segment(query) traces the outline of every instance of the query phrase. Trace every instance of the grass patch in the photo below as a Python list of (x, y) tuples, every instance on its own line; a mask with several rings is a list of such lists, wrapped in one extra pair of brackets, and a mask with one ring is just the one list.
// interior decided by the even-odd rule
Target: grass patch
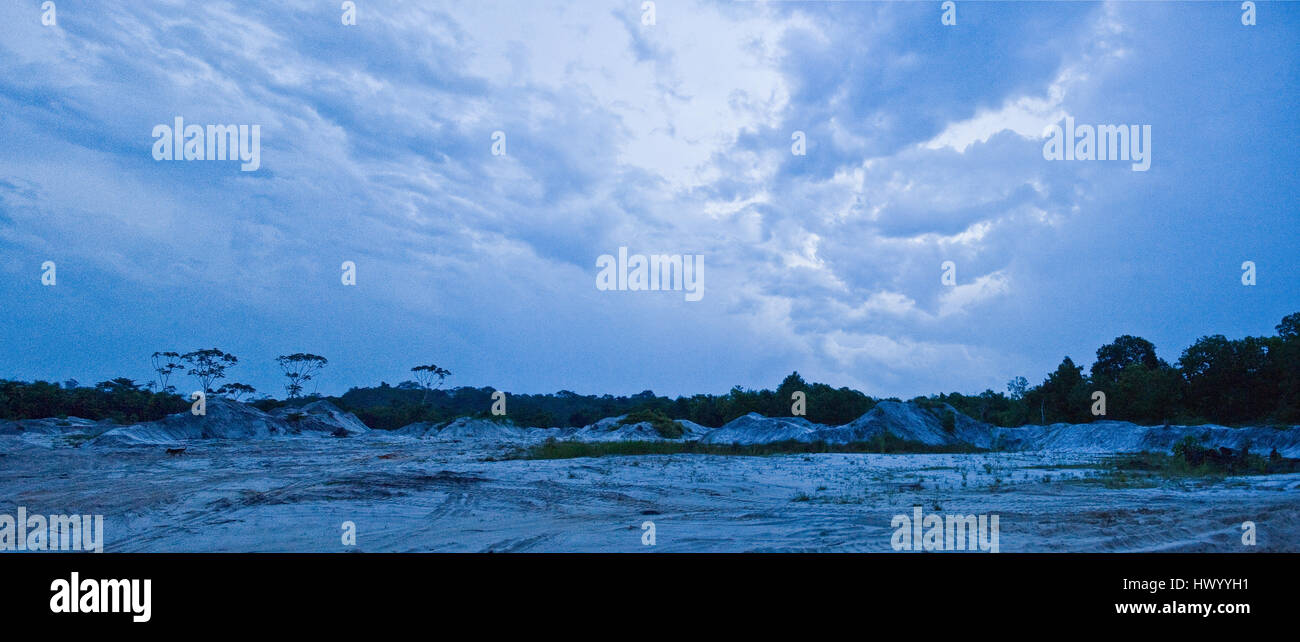
[(1208, 450), (1212, 455), (1197, 452), (1190, 455), (1146, 452), (1114, 456), (1109, 462), (1112, 470), (1152, 473), (1167, 478), (1190, 477), (1219, 477), (1239, 475), (1268, 475), (1300, 472), (1300, 460), (1277, 457), (1265, 457), (1242, 450), (1223, 449)]
[(1155, 473), (1130, 470), (1115, 467), (1111, 467), (1091, 476), (1065, 480), (1062, 481), (1068, 484), (1099, 485), (1108, 489), (1141, 488), (1152, 488), (1161, 485)]
[(1282, 474), (1300, 472), (1300, 460), (1281, 457), (1275, 450), (1265, 457), (1250, 452), (1249, 447), (1238, 449), (1206, 447), (1189, 435), (1174, 446), (1171, 453), (1145, 452), (1115, 455), (1103, 460), (1104, 472), (1096, 477), (1080, 481), (1098, 482), (1110, 488), (1155, 485), (1155, 480), (1221, 479), (1230, 476)]
[(918, 442), (906, 441), (886, 433), (880, 437), (871, 441), (846, 444), (830, 444), (823, 442), (808, 443), (792, 441), (745, 445), (735, 444), (703, 444), (696, 442), (650, 442), (646, 441), (590, 442), (548, 440), (541, 444), (518, 450), (506, 458), (510, 459), (561, 459), (585, 457), (696, 454), (742, 456), (758, 456), (823, 453), (878, 453), (909, 454), (932, 453), (974, 453), (983, 451), (969, 446), (931, 446)]
[(1048, 463), (1018, 466), (1026, 470), (1048, 470), (1046, 471), (1077, 469), (1095, 469), (1099, 466), (1094, 462), (1084, 462), (1080, 463)]
[(956, 426), (956, 421), (955, 414), (951, 411), (944, 411), (941, 417), (941, 425), (943, 430), (948, 433), (951, 433), (955, 432)]
[[(515, 425), (515, 423), (510, 417), (505, 414), (494, 414), (489, 411), (482, 411), (471, 416), (471, 418), (480, 420), (489, 421), (501, 425)], [(456, 417), (440, 422), (439, 429), (452, 424), (460, 417)]]
[(683, 426), (670, 418), (662, 412), (657, 410), (640, 410), (630, 413), (619, 421), (619, 425), (630, 425), (644, 422), (649, 423), (659, 436), (668, 439), (674, 439), (681, 438), (685, 433)]
[(84, 444), (95, 438), (96, 435), (88, 433), (78, 433), (76, 434), (66, 435), (64, 438), (64, 443), (69, 446), (76, 448), (80, 447)]

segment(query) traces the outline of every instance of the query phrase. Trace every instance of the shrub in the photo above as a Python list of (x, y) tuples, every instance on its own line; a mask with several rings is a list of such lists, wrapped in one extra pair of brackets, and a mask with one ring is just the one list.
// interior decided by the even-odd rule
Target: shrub
[(619, 425), (630, 425), (644, 422), (649, 423), (659, 436), (668, 439), (675, 439), (680, 438), (686, 433), (681, 424), (671, 419), (661, 411), (655, 410), (640, 410), (629, 414), (619, 421)]
[(941, 419), (941, 425), (944, 431), (948, 433), (952, 433), (955, 432), (956, 425), (956, 418), (954, 413), (950, 410), (943, 413)]

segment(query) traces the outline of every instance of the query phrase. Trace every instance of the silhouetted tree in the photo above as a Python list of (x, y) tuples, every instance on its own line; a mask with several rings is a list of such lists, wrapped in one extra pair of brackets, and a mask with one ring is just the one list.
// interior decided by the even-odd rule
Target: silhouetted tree
[(1097, 360), (1091, 367), (1090, 389), (1104, 391), (1107, 401), (1107, 417), (1144, 423), (1166, 422), (1171, 417), (1182, 414), (1180, 406), (1184, 386), (1179, 373), (1156, 354), (1155, 346), (1147, 340), (1131, 335), (1124, 335), (1097, 349)]
[(1300, 422), (1300, 312), (1286, 316), (1276, 327), (1278, 336), (1272, 340), (1269, 352), (1270, 366), (1268, 376), (1277, 381), (1275, 419), (1280, 422), (1295, 423)]
[(800, 376), (798, 372), (794, 371), (784, 379), (777, 388), (773, 401), (775, 406), (773, 413), (764, 413), (776, 416), (790, 416), (792, 407), (792, 396), (795, 391), (803, 391), (806, 395), (809, 391), (809, 384)]
[(1257, 337), (1248, 337), (1238, 340), (1229, 340), (1222, 335), (1211, 335), (1200, 338), (1183, 352), (1178, 361), (1178, 366), (1187, 385), (1187, 406), (1201, 417), (1224, 423), (1234, 423), (1261, 416), (1276, 407), (1276, 383), (1263, 381), (1269, 368), (1269, 340)]
[(1096, 351), (1097, 360), (1091, 366), (1091, 376), (1094, 383), (1114, 382), (1125, 368), (1134, 364), (1141, 364), (1150, 369), (1157, 369), (1161, 363), (1156, 354), (1155, 347), (1152, 343), (1142, 338), (1130, 335), (1123, 335), (1115, 339), (1112, 343), (1104, 345)]
[(1067, 355), (1056, 370), (1050, 374), (1042, 384), (1027, 394), (1027, 401), (1039, 408), (1040, 420), (1045, 423), (1049, 422), (1085, 422), (1090, 420), (1089, 410), (1089, 394), (1086, 380), (1082, 375), (1082, 367), (1077, 366)]
[(251, 395), (256, 392), (255, 388), (249, 385), (235, 382), (224, 384), (217, 390), (217, 394), (221, 394), (235, 401), (240, 401), (240, 397), (244, 395)]
[(1284, 341), (1291, 341), (1300, 339), (1300, 311), (1284, 317), (1280, 323), (1275, 328), (1279, 337)]
[(1020, 400), (1024, 398), (1029, 386), (1027, 379), (1022, 376), (1018, 376), (1008, 381), (1007, 386), (1007, 390), (1011, 399), (1016, 400)]
[(280, 355), (276, 360), (288, 381), (285, 387), (289, 398), (296, 398), (303, 390), (302, 383), (313, 379), (328, 363), (327, 358), (309, 353), (296, 353), (289, 355)]
[(169, 380), (172, 374), (177, 371), (184, 369), (180, 361), (181, 355), (175, 352), (165, 351), (167, 352), (155, 352), (151, 357), (151, 362), (153, 369), (157, 375), (157, 383), (159, 392), (171, 392), (175, 388), (169, 385)]
[(181, 361), (189, 366), (187, 374), (198, 379), (204, 393), (216, 393), (212, 388), (213, 383), (217, 380), (225, 378), (225, 372), (228, 367), (232, 367), (238, 363), (237, 357), (215, 348), (190, 352), (180, 356)]
[(111, 379), (113, 380), (102, 381), (96, 384), (96, 389), (111, 393), (131, 391), (136, 391), (141, 388), (135, 381), (124, 377)]
[[(450, 371), (433, 364), (415, 366), (411, 370), (416, 378), (418, 385), (426, 391), (421, 403), (427, 402), (428, 392), (432, 387), (440, 387), (444, 381), (446, 377), (452, 374)], [(436, 386), (432, 385), (436, 378)]]

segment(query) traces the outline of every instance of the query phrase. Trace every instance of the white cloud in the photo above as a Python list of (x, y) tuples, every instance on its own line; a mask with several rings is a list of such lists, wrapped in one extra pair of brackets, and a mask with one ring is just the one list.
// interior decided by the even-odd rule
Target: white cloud
[[(865, 159), (879, 132), (896, 130), (906, 113), (874, 100), (880, 80), (899, 86), (926, 63), (924, 53), (903, 51), (877, 58), (874, 32), (833, 43), (835, 14), (759, 4), (661, 4), (656, 27), (640, 26), (638, 2), (613, 6), (634, 18), (564, 3), (461, 3), (446, 14), (423, 5), (404, 5), (356, 28), (303, 35), (279, 25), (275, 5), (236, 13), (217, 4), (196, 18), (162, 25), (136, 3), (115, 10), (118, 29), (93, 34), (105, 43), (51, 47), (52, 91), (109, 123), (126, 122), (144, 107), (167, 115), (201, 109), (263, 124), (266, 174), (232, 178), (204, 166), (141, 166), (131, 149), (76, 151), (77, 140), (48, 145), (39, 137), (63, 134), (40, 126), (31, 139), (88, 169), (71, 174), (52, 161), (0, 161), (0, 170), (57, 195), (18, 213), (22, 245), (50, 248), (79, 229), (96, 231), (61, 248), (112, 259), (124, 279), (196, 285), (232, 306), (292, 306), (304, 294), (330, 301), (340, 258), (359, 259), (366, 312), (455, 319), (447, 331), (476, 346), (460, 358), (471, 363), (496, 346), (537, 354), (571, 337), (549, 337), (535, 326), (537, 317), (565, 319), (553, 333), (580, 336), (592, 346), (624, 345), (671, 327), (730, 356), (734, 368), (715, 377), (760, 370), (750, 346), (805, 359), (831, 381), (859, 381), (876, 391), (957, 370), (969, 381), (996, 375), (978, 341), (951, 331), (945, 321), (1010, 292), (1009, 269), (993, 250), (1015, 230), (1004, 222), (1020, 204), (1001, 204), (1027, 183), (1045, 198), (1036, 169), (1014, 159), (970, 167), (971, 146), (1007, 130), (1031, 139), (1064, 109), (1066, 90), (1086, 78), (1067, 70), (1040, 93), (1007, 100), (1002, 107), (950, 125), (929, 142)], [(700, 306), (681, 308), (680, 300), (594, 295), (592, 259), (623, 244), (639, 250), (706, 254), (706, 297)], [(790, 67), (780, 48), (791, 29), (835, 52), (832, 61), (859, 60), (858, 78)], [(800, 166), (791, 166), (788, 125), (804, 118), (826, 131)], [(161, 60), (146, 93), (130, 78), (106, 74), (120, 62), (96, 57), (135, 49), (142, 73)], [(949, 291), (938, 286), (938, 264), (949, 257), (988, 273)], [(836, 112), (792, 103), (791, 92), (820, 83), (835, 84)], [(504, 159), (488, 156), (489, 132), (506, 128), (510, 152)], [(664, 357), (659, 347), (627, 351), (625, 367)], [(147, 128), (122, 134), (147, 155)], [(593, 347), (578, 345), (574, 362), (599, 357)], [(639, 57), (630, 28), (656, 55)], [(338, 39), (347, 55), (312, 49)], [(1045, 218), (1059, 215), (1036, 202), (1025, 206)], [(411, 55), (388, 61), (387, 43)], [(193, 32), (193, 46), (165, 44)], [(598, 376), (617, 387), (622, 371)], [(75, 73), (77, 88), (59, 85)], [(237, 298), (256, 289), (253, 304)]]
[(1002, 271), (977, 277), (973, 282), (952, 286), (940, 297), (938, 312), (939, 316), (944, 317), (950, 316), (964, 312), (971, 307), (991, 300), (1008, 292), (1010, 283), (1009, 278)]
[(1044, 129), (1064, 118), (1067, 114), (1061, 107), (1062, 92), (1056, 91), (1045, 97), (1021, 97), (1009, 102), (997, 111), (983, 111), (970, 119), (950, 124), (943, 132), (923, 145), (929, 149), (951, 148), (964, 153), (969, 146), (977, 142), (987, 142), (992, 136), (1005, 131), (1011, 131), (1027, 139), (1042, 139)]

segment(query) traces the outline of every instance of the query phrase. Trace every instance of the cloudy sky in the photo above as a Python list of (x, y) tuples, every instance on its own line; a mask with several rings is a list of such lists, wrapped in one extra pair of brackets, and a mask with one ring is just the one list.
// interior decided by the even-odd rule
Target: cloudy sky
[[(449, 383), (534, 392), (682, 394), (774, 385), (788, 372), (880, 396), (999, 389), (1016, 374), (1037, 382), (1067, 354), (1086, 365), (1099, 345), (1122, 333), (1145, 336), (1171, 361), (1200, 334), (1268, 334), (1283, 315), (1298, 311), (1300, 3), (1259, 2), (1256, 26), (1243, 26), (1239, 2), (958, 2), (958, 25), (942, 26), (940, 2), (658, 2), (650, 25), (640, 1), (356, 2), (356, 25), (343, 25), (340, 1), (56, 3), (56, 25), (43, 26), (40, 0), (11, 0), (0, 11), (0, 378), (93, 381), (118, 376), (148, 380), (150, 352), (218, 346), (242, 358), (230, 378), (282, 396), (274, 356), (304, 350), (329, 357), (320, 392), (405, 380), (412, 365), (433, 362), (455, 372)], [(252, 173), (224, 161), (156, 162), (152, 130), (179, 117), (193, 124), (259, 124), (261, 167)], [(1083, 124), (1151, 125), (1152, 167), (1137, 173), (1125, 162), (1045, 161), (1043, 131), (1068, 116)], [(629, 252), (703, 255), (704, 297), (693, 303), (677, 292), (613, 292), (595, 288), (597, 256)], [(1243, 261), (1257, 264), (1257, 286), (1241, 285)], [(356, 286), (341, 284), (342, 262), (356, 263)], [(57, 285), (41, 285), (44, 261), (56, 263)], [(940, 283), (944, 261), (955, 263), (956, 286)], [(791, 153), (795, 131), (806, 135), (806, 156)], [(506, 135), (506, 154), (491, 153), (496, 130)]]

